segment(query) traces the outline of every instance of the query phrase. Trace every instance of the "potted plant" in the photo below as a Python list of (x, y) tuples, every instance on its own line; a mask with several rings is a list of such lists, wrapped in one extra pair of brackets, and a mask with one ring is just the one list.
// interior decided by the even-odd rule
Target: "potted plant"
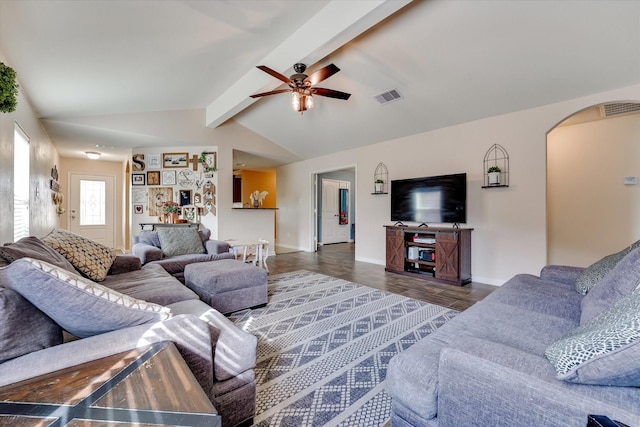
[(375, 189), (375, 193), (382, 193), (383, 191), (383, 187), (384, 181), (381, 179), (377, 179), (374, 181)]
[(15, 111), (17, 105), (18, 85), (16, 79), (16, 72), (10, 67), (1, 62), (0, 63), (0, 112), (9, 113)]
[(178, 215), (177, 215), (180, 209), (180, 205), (178, 203), (171, 201), (167, 201), (163, 203), (162, 208), (163, 212), (167, 215), (169, 219), (168, 223), (174, 224), (176, 221)]
[(492, 166), (487, 169), (488, 176), (488, 184), (491, 185), (500, 185), (501, 168), (498, 166)]

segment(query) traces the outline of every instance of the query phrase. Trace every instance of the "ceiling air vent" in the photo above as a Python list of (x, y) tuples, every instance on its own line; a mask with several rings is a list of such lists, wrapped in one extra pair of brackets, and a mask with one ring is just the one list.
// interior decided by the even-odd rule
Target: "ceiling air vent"
[(609, 117), (623, 114), (636, 113), (640, 112), (640, 103), (608, 103), (600, 106), (601, 112), (602, 117)]
[(388, 91), (375, 96), (375, 98), (378, 102), (379, 104), (383, 105), (392, 101), (394, 101), (402, 98), (402, 95), (395, 89)]

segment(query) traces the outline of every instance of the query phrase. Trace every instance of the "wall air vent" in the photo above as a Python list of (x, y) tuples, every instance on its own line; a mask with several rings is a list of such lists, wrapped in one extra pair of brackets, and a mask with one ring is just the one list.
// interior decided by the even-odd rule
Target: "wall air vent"
[(395, 89), (388, 91), (375, 96), (375, 98), (380, 105), (383, 105), (393, 101), (395, 101), (402, 98), (402, 95)]
[(602, 104), (600, 107), (602, 117), (609, 117), (624, 114), (636, 113), (640, 113), (640, 103), (608, 103), (606, 104)]

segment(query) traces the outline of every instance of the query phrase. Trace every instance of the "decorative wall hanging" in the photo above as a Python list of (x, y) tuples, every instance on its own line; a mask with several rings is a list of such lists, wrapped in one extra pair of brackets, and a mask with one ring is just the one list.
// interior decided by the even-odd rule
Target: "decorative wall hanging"
[(159, 154), (149, 154), (147, 155), (146, 164), (147, 168), (153, 169), (157, 169), (161, 168), (162, 165), (161, 160), (161, 155)]
[(190, 187), (194, 185), (195, 181), (195, 176), (194, 172), (189, 169), (183, 169), (178, 172), (178, 184), (183, 187)]
[(163, 215), (162, 207), (166, 201), (173, 201), (173, 187), (154, 187), (149, 189), (148, 204), (149, 212), (149, 216), (159, 216)]
[(151, 186), (152, 185), (160, 185), (160, 171), (148, 171), (147, 174), (147, 185)]
[(215, 172), (217, 169), (217, 152), (202, 152), (199, 158), (199, 162), (203, 165), (205, 172)]
[(132, 180), (132, 185), (137, 186), (146, 185), (146, 175), (143, 173), (134, 173), (130, 175)]
[(174, 171), (169, 171), (163, 170), (162, 173), (162, 179), (161, 181), (162, 185), (175, 185), (176, 183), (176, 172)]
[(498, 144), (493, 144), (486, 153), (484, 158), (483, 165), (484, 173), (483, 171), (484, 181), (482, 188), (507, 187), (509, 186), (509, 156), (506, 150)]
[(132, 170), (135, 171), (144, 171), (145, 167), (144, 154), (133, 154), (132, 157)]
[(17, 83), (17, 75), (14, 69), (0, 62), (0, 112), (7, 113), (15, 111), (17, 106), (17, 99), (19, 86)]
[(188, 165), (188, 153), (163, 153), (163, 168), (186, 168)]
[(376, 168), (374, 174), (374, 192), (371, 194), (388, 194), (388, 184), (389, 186), (388, 177), (388, 172), (387, 168), (385, 164), (381, 162)]

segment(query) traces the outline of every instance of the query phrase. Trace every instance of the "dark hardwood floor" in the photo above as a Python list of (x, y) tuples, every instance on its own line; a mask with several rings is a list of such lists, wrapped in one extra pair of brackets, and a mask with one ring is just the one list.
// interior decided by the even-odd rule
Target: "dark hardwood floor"
[(399, 294), (416, 299), (462, 311), (489, 295), (497, 287), (473, 282), (462, 287), (418, 279), (384, 271), (385, 266), (355, 261), (355, 243), (342, 243), (321, 246), (317, 253), (304, 252), (280, 253), (276, 256), (267, 258), (271, 275), (300, 270), (306, 270), (320, 273), (375, 288)]

